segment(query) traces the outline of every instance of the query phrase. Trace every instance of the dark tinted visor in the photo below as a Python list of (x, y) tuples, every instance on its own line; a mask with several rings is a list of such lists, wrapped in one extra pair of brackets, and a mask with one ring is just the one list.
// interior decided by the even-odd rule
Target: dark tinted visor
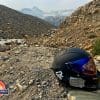
[(83, 58), (72, 62), (65, 63), (68, 64), (69, 64), (72, 70), (73, 71), (77, 73), (80, 73), (88, 75), (92, 75), (96, 74), (96, 67), (92, 58), (90, 57), (91, 58), (85, 57), (87, 58)]

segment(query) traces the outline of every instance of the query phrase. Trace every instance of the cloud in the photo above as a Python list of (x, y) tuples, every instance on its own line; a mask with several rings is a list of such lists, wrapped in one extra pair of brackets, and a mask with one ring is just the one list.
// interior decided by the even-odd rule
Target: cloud
[(18, 9), (17, 10), (24, 8), (33, 8), (31, 7), (36, 6), (43, 10), (48, 11), (53, 10), (68, 9), (74, 9), (82, 5), (83, 5), (88, 2), (92, 0), (0, 0), (0, 4), (1, 4), (5, 5), (14, 9)]

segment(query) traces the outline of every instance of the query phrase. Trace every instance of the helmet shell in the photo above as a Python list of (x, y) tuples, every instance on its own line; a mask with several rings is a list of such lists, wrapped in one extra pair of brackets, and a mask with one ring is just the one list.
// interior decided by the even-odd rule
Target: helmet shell
[(54, 69), (60, 69), (65, 66), (65, 63), (70, 62), (77, 61), (75, 60), (80, 60), (81, 58), (90, 57), (89, 52), (88, 54), (85, 50), (78, 48), (68, 48), (68, 49), (61, 53), (57, 55), (54, 59), (54, 61), (52, 67)]
[[(94, 59), (90, 56), (91, 55), (84, 50), (79, 48), (69, 48), (67, 49), (64, 51), (56, 55), (53, 62), (52, 67), (53, 70), (59, 81), (59, 82), (62, 86), (66, 86), (70, 85), (69, 79), (70, 81), (70, 76), (75, 77), (80, 77), (85, 80), (85, 84), (83, 84), (87, 87), (90, 87), (95, 84), (96, 86), (97, 82), (97, 76), (95, 74), (91, 75), (87, 74), (84, 74), (84, 71), (82, 71), (84, 65), (80, 66), (82, 67), (78, 66), (74, 66), (74, 64), (71, 65), (73, 66), (66, 65), (70, 63), (68, 62), (77, 62), (79, 59), (79, 61), (85, 58), (90, 59), (86, 61), (87, 65), (86, 63), (87, 66), (90, 61), (91, 60), (92, 60)], [(94, 63), (94, 68), (96, 68), (95, 64)], [(89, 85), (92, 84), (91, 86)], [(92, 64), (91, 62), (90, 64)], [(69, 68), (70, 67), (72, 68)]]

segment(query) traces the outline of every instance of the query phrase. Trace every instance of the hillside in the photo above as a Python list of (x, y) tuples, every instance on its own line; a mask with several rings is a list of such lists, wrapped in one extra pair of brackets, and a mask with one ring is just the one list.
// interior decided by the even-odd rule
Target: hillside
[(54, 32), (51, 36), (52, 37), (45, 37), (46, 43), (44, 40), (43, 43), (45, 46), (60, 47), (64, 47), (62, 48), (69, 47), (75, 47), (75, 46), (87, 49), (91, 49), (92, 45), (92, 44), (94, 41), (96, 39), (100, 37), (100, 4), (99, 0), (93, 0), (93, 1), (87, 4), (86, 5), (79, 8), (73, 13), (72, 14), (69, 18), (67, 17), (64, 22), (60, 25), (59, 29)]
[(0, 6), (0, 38), (22, 38), (26, 35), (35, 36), (33, 35), (47, 34), (47, 31), (51, 29), (52, 27), (53, 29), (53, 26), (43, 20), (40, 19), (29, 15), (26, 15), (14, 10), (1, 5)]

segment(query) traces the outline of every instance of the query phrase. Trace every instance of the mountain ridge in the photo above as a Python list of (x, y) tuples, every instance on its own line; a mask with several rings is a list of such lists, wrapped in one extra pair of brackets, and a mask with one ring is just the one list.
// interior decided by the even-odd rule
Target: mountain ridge
[(0, 27), (0, 37), (5, 38), (22, 38), (26, 35), (32, 36), (36, 35), (47, 34), (47, 31), (51, 29), (52, 27), (53, 29), (53, 26), (45, 21), (39, 18), (24, 14), (21, 13), (17, 11), (7, 7), (0, 5), (0, 20), (1, 18)]

